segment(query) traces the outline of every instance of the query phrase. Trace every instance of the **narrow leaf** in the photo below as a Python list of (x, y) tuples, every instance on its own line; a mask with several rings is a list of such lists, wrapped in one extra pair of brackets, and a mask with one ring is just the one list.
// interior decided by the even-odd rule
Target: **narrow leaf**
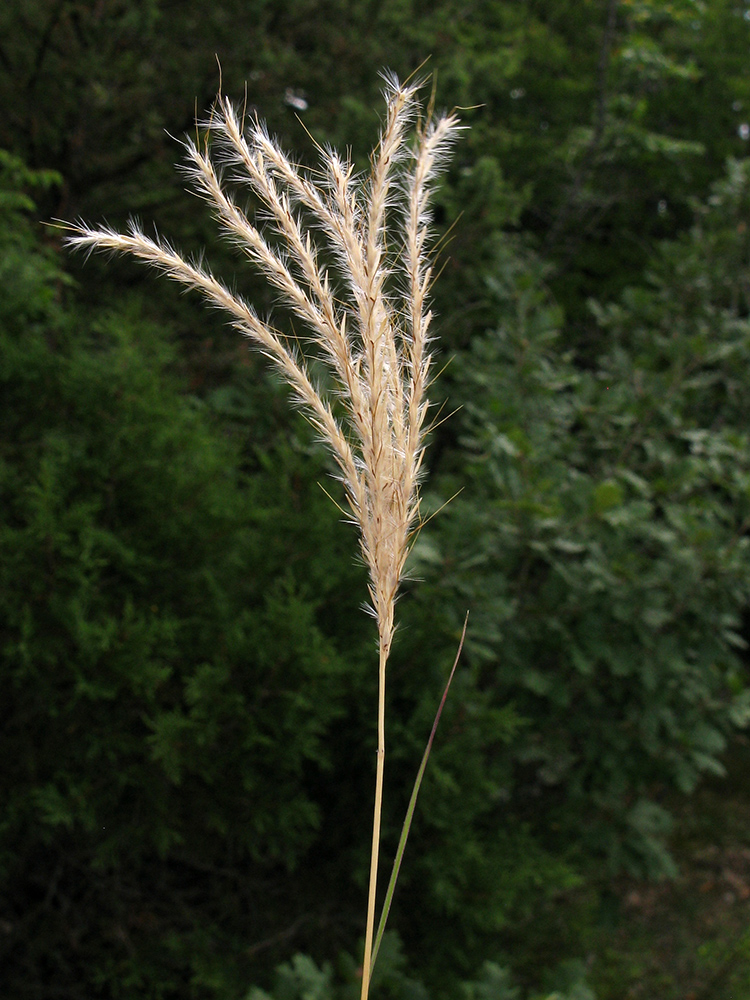
[(374, 966), (387, 921), (410, 829), (418, 795), (438, 725), (459, 660), (463, 648), (468, 622), (468, 613), (467, 611), (456, 656), (438, 708), (429, 738), (415, 782), (402, 829), (378, 927), (372, 953), (370, 964), (370, 976)]

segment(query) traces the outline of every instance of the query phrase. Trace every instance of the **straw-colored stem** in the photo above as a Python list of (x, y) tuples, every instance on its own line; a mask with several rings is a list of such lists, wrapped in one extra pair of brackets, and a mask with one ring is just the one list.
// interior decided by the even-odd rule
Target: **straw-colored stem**
[(378, 711), (378, 741), (376, 763), (376, 782), (371, 857), (366, 930), (362, 975), (361, 1000), (367, 1000), (368, 996), (372, 969), (372, 951), (375, 923), (375, 914), (382, 806), (385, 754), (385, 696), (386, 666), (388, 654), (388, 640), (381, 635), (379, 644)]

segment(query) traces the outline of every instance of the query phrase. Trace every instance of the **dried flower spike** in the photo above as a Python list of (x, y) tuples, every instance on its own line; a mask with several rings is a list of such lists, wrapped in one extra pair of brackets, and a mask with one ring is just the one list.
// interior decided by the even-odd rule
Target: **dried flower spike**
[[(378, 739), (375, 808), (362, 992), (366, 999), (370, 980), (384, 764), (385, 671), (395, 628), (395, 602), (419, 509), (418, 485), (424, 447), (430, 366), (428, 297), (433, 272), (428, 259), (430, 195), (437, 175), (461, 126), (454, 114), (422, 121), (417, 96), (421, 84), (402, 85), (390, 74), (386, 78), (387, 115), (366, 179), (355, 176), (352, 163), (332, 150), (322, 150), (322, 181), (297, 166), (278, 146), (261, 122), (253, 121), (246, 132), (232, 104), (220, 95), (205, 128), (211, 143), (186, 142), (188, 175), (196, 191), (211, 205), (225, 234), (256, 266), (309, 331), (316, 356), (328, 366), (342, 407), (342, 420), (335, 417), (330, 401), (312, 380), (308, 361), (292, 340), (259, 318), (251, 306), (214, 276), (202, 263), (188, 260), (163, 240), (148, 238), (134, 221), (123, 235), (108, 228), (93, 229), (82, 223), (69, 226), (69, 246), (127, 253), (148, 262), (230, 314), (233, 324), (278, 367), (306, 414), (336, 458), (368, 570), (371, 609), (377, 622), (379, 645)], [(267, 211), (267, 221), (263, 230), (250, 220), (222, 183), (220, 167), (229, 167), (231, 179), (249, 186)], [(323, 246), (334, 263), (336, 290), (320, 257)]]

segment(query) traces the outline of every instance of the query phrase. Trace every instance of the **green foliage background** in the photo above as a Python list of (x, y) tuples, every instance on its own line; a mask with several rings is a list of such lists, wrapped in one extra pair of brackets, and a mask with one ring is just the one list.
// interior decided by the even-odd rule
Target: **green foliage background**
[(750, 719), (747, 667), (750, 357), (750, 175), (743, 136), (750, 110), (749, 11), (731, 0), (585, 0), (573, 3), (234, 2), (6, 0), (0, 21), (0, 467), (0, 987), (9, 997), (250, 999), (354, 996), (363, 919), (374, 738), (374, 643), (354, 534), (319, 485), (337, 496), (328, 459), (265, 366), (194, 301), (125, 262), (70, 260), (46, 220), (78, 216), (120, 223), (136, 212), (193, 252), (206, 244), (212, 261), (262, 308), (273, 308), (267, 290), (216, 242), (210, 218), (180, 190), (178, 137), (211, 102), (221, 66), (224, 91), (265, 117), (284, 145), (314, 163), (312, 139), (350, 148), (364, 168), (380, 112), (377, 71), (387, 65), (405, 77), (429, 55), (440, 105), (460, 105), (470, 126), (438, 198), (434, 228), (451, 239), (436, 290), (441, 359), (448, 364), (433, 392), (452, 416), (433, 431), (424, 506), (435, 513), (414, 548), (389, 681), (389, 744), (385, 841), (391, 852), (467, 607), (470, 632), (419, 803), (377, 985), (384, 997), (589, 1000), (579, 914), (567, 909), (570, 894), (622, 869), (655, 878), (672, 873), (670, 802), (723, 771), (728, 742)]

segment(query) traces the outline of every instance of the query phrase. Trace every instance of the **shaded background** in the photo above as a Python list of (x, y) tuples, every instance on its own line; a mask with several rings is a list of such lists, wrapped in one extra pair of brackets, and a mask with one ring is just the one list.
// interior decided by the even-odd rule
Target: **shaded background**
[[(71, 258), (47, 221), (78, 217), (120, 226), (133, 213), (237, 284), (262, 311), (276, 308), (263, 284), (217, 242), (209, 213), (182, 189), (179, 139), (210, 106), (220, 81), (225, 93), (266, 119), (283, 146), (314, 167), (316, 141), (347, 148), (364, 171), (382, 110), (378, 72), (386, 66), (405, 77), (427, 59), (439, 107), (459, 106), (468, 125), (435, 202), (435, 236), (450, 234), (435, 291), (441, 374), (432, 397), (454, 414), (432, 434), (424, 503), (429, 512), (464, 490), (419, 536), (390, 672), (385, 847), (391, 853), (466, 608), (471, 612), (470, 636), (433, 756), (404, 866), (379, 988), (384, 995), (520, 997), (560, 989), (567, 996), (624, 997), (590, 931), (618, 919), (612, 879), (675, 876), (674, 848), (696, 787), (745, 752), (736, 735), (750, 718), (746, 660), (750, 475), (748, 456), (749, 7), (729, 0), (436, 3), (6, 1), (0, 13), (0, 385), (1, 704), (0, 981), (8, 997), (245, 998), (253, 985), (293, 998), (314, 981), (321, 997), (355, 990), (359, 943), (363, 930), (375, 730), (375, 646), (354, 534), (325, 495), (331, 464), (265, 364), (198, 303), (128, 261)], [(317, 961), (274, 985), (274, 968), (300, 952)], [(337, 963), (317, 982), (321, 962)]]

